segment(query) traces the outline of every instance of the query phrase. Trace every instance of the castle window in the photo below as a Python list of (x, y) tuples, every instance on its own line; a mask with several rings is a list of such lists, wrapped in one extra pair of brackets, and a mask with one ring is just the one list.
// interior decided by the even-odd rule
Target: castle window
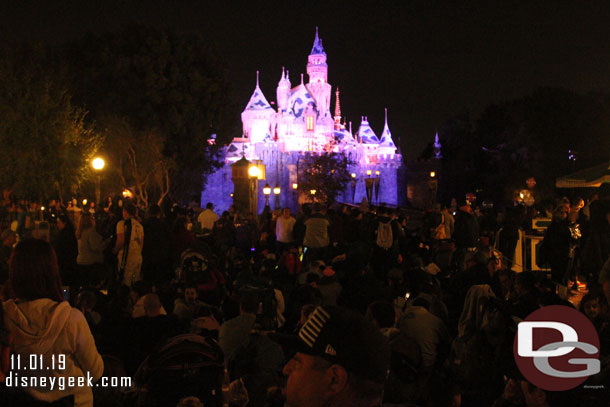
[(312, 115), (308, 115), (306, 118), (306, 130), (309, 131), (313, 131), (314, 129), (314, 118)]

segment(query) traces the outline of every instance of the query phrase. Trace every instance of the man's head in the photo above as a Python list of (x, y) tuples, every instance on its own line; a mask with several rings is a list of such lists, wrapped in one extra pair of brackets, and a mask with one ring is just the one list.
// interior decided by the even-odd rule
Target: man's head
[(136, 206), (131, 203), (126, 203), (123, 207), (123, 217), (124, 219), (128, 219), (136, 215)]
[(198, 296), (197, 289), (195, 285), (188, 285), (185, 287), (184, 296), (185, 302), (191, 304), (189, 303), (194, 303)]
[(206, 209), (211, 210), (213, 210), (213, 203), (209, 202), (206, 205)]
[(288, 376), (286, 391), (287, 404), (294, 407), (309, 406), (365, 406), (380, 405), (390, 360), (390, 349), (386, 339), (374, 326), (360, 315), (344, 308), (327, 306), (316, 308), (299, 332), (300, 349), (284, 368), (284, 374)]
[(161, 315), (161, 303), (158, 295), (154, 293), (150, 293), (145, 295), (143, 299), (143, 304), (145, 311), (147, 317), (155, 317)]
[(291, 212), (289, 208), (284, 208), (282, 212), (283, 217), (285, 218), (289, 218), (291, 214)]

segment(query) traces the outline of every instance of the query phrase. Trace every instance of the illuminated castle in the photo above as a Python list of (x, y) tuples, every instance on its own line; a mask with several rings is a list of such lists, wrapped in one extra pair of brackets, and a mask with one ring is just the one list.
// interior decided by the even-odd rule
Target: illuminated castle
[[(406, 199), (406, 186), (399, 187), (398, 171), (402, 164), (402, 159), (393, 140), (388, 124), (386, 111), (384, 128), (379, 139), (371, 128), (366, 117), (362, 117), (358, 131), (353, 135), (350, 122), (348, 127), (342, 122), (339, 89), (334, 90), (336, 95), (334, 115), (330, 112), (332, 86), (328, 82), (328, 72), (327, 57), (317, 30), (307, 66), (308, 83), (304, 82), (303, 74), (300, 75), (300, 83), (293, 88), (288, 73), (283, 68), (276, 92), (277, 110), (269, 103), (259, 86), (257, 71), (256, 85), (252, 95), (241, 116), (243, 132), (241, 136), (234, 138), (231, 144), (225, 148), (225, 166), (209, 177), (201, 198), (202, 204), (212, 201), (219, 210), (223, 210), (232, 204), (231, 195), (233, 188), (230, 165), (243, 157), (252, 162), (265, 164), (265, 179), (262, 183), (280, 187), (283, 192), (280, 197), (281, 206), (294, 207), (297, 199), (291, 186), (298, 183), (298, 170), (299, 158), (306, 154), (320, 154), (331, 151), (347, 155), (355, 165), (349, 171), (356, 176), (342, 200), (349, 203), (359, 203), (366, 194), (365, 178), (379, 177), (378, 191), (373, 198), (373, 203), (397, 205)], [(259, 197), (259, 207), (264, 204), (264, 197)]]

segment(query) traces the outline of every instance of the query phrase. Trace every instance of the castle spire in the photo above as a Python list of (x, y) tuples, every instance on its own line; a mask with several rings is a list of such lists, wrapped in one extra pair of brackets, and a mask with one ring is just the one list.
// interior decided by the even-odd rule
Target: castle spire
[(441, 149), (442, 147), (439, 138), (438, 131), (437, 131), (435, 136), (434, 149), (435, 153), (435, 157), (436, 159), (440, 159), (442, 158)]
[(259, 72), (257, 69), (256, 74), (256, 88), (259, 88)]
[(305, 74), (301, 73), (301, 85), (305, 84), (304, 83), (304, 75)]
[(312, 49), (310, 55), (321, 54), (325, 54), (322, 43), (321, 39), (319, 37), (318, 32), (318, 28), (316, 25), (316, 32)]
[(335, 129), (337, 130), (341, 129), (341, 119), (340, 98), (340, 92), (338, 87), (337, 86), (336, 93), (335, 113), (334, 117), (335, 125)]

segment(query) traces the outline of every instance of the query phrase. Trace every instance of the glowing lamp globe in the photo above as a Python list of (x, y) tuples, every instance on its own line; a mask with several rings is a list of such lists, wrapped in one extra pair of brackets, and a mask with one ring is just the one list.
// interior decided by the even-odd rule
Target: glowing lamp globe
[(276, 195), (279, 195), (281, 191), (280, 187), (278, 186), (277, 186), (273, 189), (273, 193)]
[(260, 175), (260, 171), (258, 167), (256, 166), (252, 166), (248, 168), (248, 173), (250, 177), (256, 178)]
[(292, 187), (294, 190), (298, 189), (298, 185), (297, 183), (294, 183), (293, 182)]
[(92, 167), (97, 171), (101, 170), (104, 168), (105, 164), (104, 160), (102, 158), (98, 157), (92, 160)]
[(270, 195), (271, 191), (271, 187), (267, 184), (265, 184), (264, 188), (263, 186), (263, 191), (264, 195)]

